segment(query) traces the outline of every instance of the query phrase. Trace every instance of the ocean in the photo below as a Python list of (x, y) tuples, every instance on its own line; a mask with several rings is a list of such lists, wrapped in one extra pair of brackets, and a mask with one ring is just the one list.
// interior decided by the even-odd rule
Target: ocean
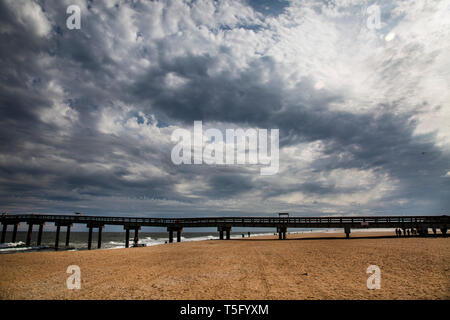
[[(6, 232), (6, 243), (0, 245), (0, 253), (8, 253), (28, 251), (54, 250), (56, 232), (44, 232), (42, 236), (41, 246), (37, 247), (37, 232), (32, 232), (32, 239), (30, 248), (25, 245), (27, 232), (23, 231), (18, 231), (15, 243), (10, 242), (12, 238), (12, 232)], [(70, 234), (70, 241), (68, 249), (65, 247), (66, 233), (61, 231), (59, 239), (59, 250), (83, 250), (88, 248), (88, 232), (76, 232), (72, 231)], [(125, 248), (125, 232), (102, 232), (102, 249)], [(169, 241), (168, 232), (139, 232), (139, 244), (147, 246), (164, 244)], [(181, 242), (190, 241), (198, 241), (219, 239), (218, 232), (182, 232)], [(93, 232), (92, 243), (92, 248), (97, 250), (97, 242), (98, 236), (97, 232)], [(231, 232), (231, 238), (242, 238), (242, 232)], [(134, 233), (130, 230), (130, 246), (134, 245)], [(263, 233), (259, 232), (251, 235), (271, 235), (275, 233), (271, 232)], [(174, 242), (176, 242), (176, 233), (174, 233)], [(244, 233), (245, 237), (249, 237), (247, 233)]]
[[(27, 231), (18, 231), (15, 243), (10, 242), (12, 238), (12, 232), (8, 231), (6, 234), (5, 243), (0, 245), (0, 254), (20, 252), (39, 251), (54, 250), (56, 232), (45, 231), (42, 236), (41, 246), (36, 246), (38, 232), (32, 232), (32, 237), (31, 246), (27, 247), (25, 244)], [(59, 250), (87, 250), (88, 232), (71, 232), (69, 247), (65, 248), (66, 233), (61, 230), (59, 240)], [(102, 249), (113, 249), (125, 247), (125, 232), (102, 232)], [(168, 232), (139, 232), (139, 244), (146, 246), (161, 245), (169, 241)], [(219, 238), (218, 232), (182, 232), (181, 242), (191, 241), (218, 240)], [(315, 230), (306, 229), (298, 231), (287, 232), (288, 234), (309, 233), (343, 233), (342, 229), (313, 229)], [(353, 229), (351, 233), (358, 232), (395, 232), (390, 228), (384, 229)], [(247, 231), (245, 232), (231, 232), (231, 239), (241, 239), (243, 236), (248, 237)], [(266, 232), (257, 231), (251, 232), (251, 236), (255, 236), (274, 235), (274, 232)], [(98, 236), (97, 232), (93, 232), (92, 243), (92, 249), (97, 249), (97, 242)], [(130, 230), (130, 246), (133, 246), (134, 233)], [(176, 242), (176, 233), (174, 233), (174, 242)]]

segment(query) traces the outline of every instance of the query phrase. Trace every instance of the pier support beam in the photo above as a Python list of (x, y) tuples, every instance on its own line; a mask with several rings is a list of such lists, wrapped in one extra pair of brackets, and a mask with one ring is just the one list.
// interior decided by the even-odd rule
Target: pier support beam
[(28, 228), (26, 240), (26, 245), (28, 248), (31, 244), (31, 240), (32, 234), (33, 223), (28, 222), (29, 227)]
[(168, 225), (167, 230), (169, 233), (169, 243), (172, 243), (173, 241), (173, 232), (177, 232), (177, 242), (181, 242), (181, 235), (183, 228), (179, 226), (169, 226)]
[(137, 246), (139, 241), (139, 233), (140, 227), (136, 227), (134, 233), (134, 246)]
[[(67, 247), (69, 246), (70, 238), (70, 232), (72, 225), (71, 223), (57, 223), (55, 224), (57, 228), (56, 233), (55, 246), (55, 250), (58, 250), (59, 246), (59, 239), (61, 227), (67, 227), (66, 233), (66, 237), (65, 246)], [(40, 228), (40, 234), (41, 232), (41, 226)]]
[(344, 228), (344, 229), (346, 236), (347, 239), (351, 238), (350, 237), (351, 228), (347, 226)]
[(87, 224), (88, 229), (89, 227), (88, 246), (88, 250), (91, 250), (92, 246), (92, 238), (93, 228), (99, 228), (98, 237), (98, 243), (97, 247), (99, 248), (101, 247), (102, 235), (102, 229), (104, 226), (104, 224), (100, 223), (96, 222), (98, 223), (91, 223)]
[(12, 243), (15, 243), (16, 241), (17, 234), (18, 224), (20, 223), (14, 223), (12, 238)]
[(139, 231), (141, 228), (141, 226), (137, 224), (127, 224), (123, 226), (126, 232), (125, 241), (125, 248), (129, 248), (130, 230), (134, 230), (133, 246), (137, 246), (139, 241)]
[(286, 240), (287, 227), (285, 226), (278, 226), (277, 228), (278, 236), (279, 240)]
[(125, 223), (124, 228), (126, 232), (125, 241), (125, 248), (129, 248), (130, 230), (134, 230), (134, 237), (133, 242), (134, 240), (134, 246), (138, 246), (137, 245), (139, 241), (139, 231), (141, 228), (142, 227), (138, 224), (130, 223), (131, 224), (126, 224)]
[(2, 232), (1, 239), (0, 243), (5, 243), (7, 228), (7, 224), (5, 223), (3, 223)]
[(66, 235), (66, 239), (65, 246), (68, 247), (69, 247), (70, 239), (71, 225), (69, 225), (67, 226)]
[(129, 228), (124, 229), (126, 230), (125, 246), (125, 248), (129, 248)]
[(428, 227), (419, 227), (418, 230), (419, 236), (426, 237), (424, 236), (428, 236)]
[(102, 232), (103, 226), (99, 226), (98, 229), (98, 237), (97, 248), (100, 249), (102, 245)]
[(232, 228), (231, 226), (218, 226), (219, 235), (221, 240), (223, 240), (224, 231), (225, 233), (225, 239), (228, 240), (230, 239), (230, 235)]
[(55, 245), (55, 250), (58, 250), (59, 244), (60, 228), (62, 226), (58, 225), (57, 224), (56, 230)]
[(39, 226), (38, 234), (37, 245), (40, 246), (42, 241), (43, 229), (43, 227), (45, 223), (40, 223)]
[(91, 226), (87, 226), (89, 227), (88, 242), (88, 250), (91, 250), (92, 240), (93, 227)]

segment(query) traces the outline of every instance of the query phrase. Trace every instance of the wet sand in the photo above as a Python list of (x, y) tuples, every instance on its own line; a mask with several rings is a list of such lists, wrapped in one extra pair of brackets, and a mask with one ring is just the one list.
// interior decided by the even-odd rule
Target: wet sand
[[(32, 252), (0, 255), (0, 299), (450, 299), (450, 238), (410, 238), (380, 237), (381, 233), (368, 234), (354, 232), (351, 239), (344, 239), (344, 234), (288, 234), (288, 240), (277, 240), (273, 237), (258, 237), (230, 240), (213, 240), (169, 244), (140, 248), (82, 251)], [(71, 275), (66, 272), (68, 265), (78, 265), (81, 270), (81, 290), (67, 290), (66, 279)], [(369, 290), (366, 284), (369, 276), (366, 272), (368, 265), (378, 265), (381, 270), (381, 290)]]

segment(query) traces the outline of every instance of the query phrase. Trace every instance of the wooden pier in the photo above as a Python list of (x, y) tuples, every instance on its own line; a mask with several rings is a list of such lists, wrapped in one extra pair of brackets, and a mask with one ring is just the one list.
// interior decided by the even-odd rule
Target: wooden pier
[(442, 235), (446, 236), (450, 220), (450, 216), (392, 216), (316, 217), (212, 217), (190, 218), (156, 218), (71, 215), (23, 214), (3, 214), (0, 218), (2, 225), (1, 243), (5, 243), (6, 233), (8, 225), (13, 225), (12, 241), (16, 242), (17, 228), (20, 223), (28, 223), (28, 228), (26, 240), (26, 245), (30, 247), (33, 225), (39, 225), (37, 245), (41, 244), (43, 228), (46, 223), (54, 223), (56, 227), (55, 249), (59, 249), (59, 236), (61, 227), (67, 227), (65, 246), (69, 247), (70, 237), (70, 230), (73, 224), (85, 224), (88, 229), (88, 249), (92, 248), (93, 228), (98, 229), (97, 249), (102, 247), (102, 228), (107, 225), (118, 225), (123, 226), (125, 233), (125, 247), (129, 247), (130, 230), (134, 230), (134, 246), (138, 245), (139, 239), (139, 230), (143, 227), (166, 227), (169, 234), (169, 244), (174, 240), (173, 233), (177, 232), (177, 242), (180, 242), (183, 229), (188, 228), (216, 227), (219, 233), (219, 239), (223, 240), (225, 231), (225, 239), (229, 240), (232, 227), (259, 228), (272, 228), (277, 231), (279, 240), (286, 239), (287, 228), (342, 228), (349, 239), (351, 229), (383, 228), (416, 229), (419, 236), (426, 236), (430, 227), (436, 235), (437, 228), (441, 231)]

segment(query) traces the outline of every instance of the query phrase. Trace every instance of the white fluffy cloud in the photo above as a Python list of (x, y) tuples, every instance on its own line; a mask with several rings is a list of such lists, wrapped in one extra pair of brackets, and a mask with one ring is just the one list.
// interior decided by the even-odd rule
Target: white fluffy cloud
[[(29, 0), (5, 0), (6, 5), (8, 6), (15, 16), (17, 20), (28, 32), (33, 33), (40, 37), (43, 37), (48, 35), (51, 29), (51, 24), (48, 20), (46, 16), (38, 2)], [(11, 29), (4, 29), (6, 32), (11, 31)]]

